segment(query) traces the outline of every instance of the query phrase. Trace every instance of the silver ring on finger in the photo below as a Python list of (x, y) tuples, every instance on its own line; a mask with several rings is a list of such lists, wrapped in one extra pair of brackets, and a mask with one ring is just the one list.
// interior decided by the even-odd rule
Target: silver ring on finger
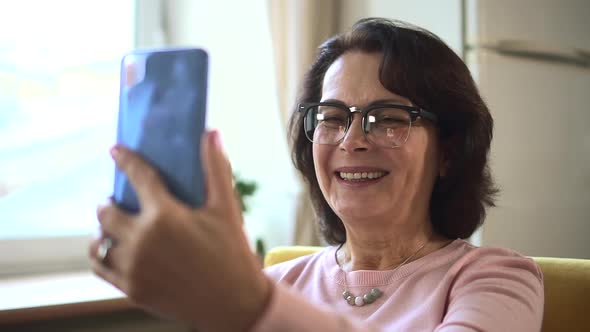
[(105, 236), (101, 241), (98, 247), (97, 253), (97, 257), (99, 260), (103, 265), (107, 265), (107, 260), (109, 253), (110, 249), (112, 249), (115, 245), (115, 241), (111, 238), (107, 236)]

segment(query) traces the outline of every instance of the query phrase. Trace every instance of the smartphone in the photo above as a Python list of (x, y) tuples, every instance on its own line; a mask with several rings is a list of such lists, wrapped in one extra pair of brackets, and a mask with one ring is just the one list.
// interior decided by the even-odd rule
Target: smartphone
[[(203, 204), (205, 197), (204, 179), (200, 156), (200, 142), (205, 127), (208, 72), (208, 54), (202, 49), (186, 48), (188, 49), (166, 49), (143, 51), (135, 51), (124, 56), (121, 62), (120, 91), (117, 131), (117, 142), (137, 152), (148, 162), (158, 170), (170, 192), (180, 200), (193, 207), (198, 207)], [(132, 213), (139, 212), (141, 208), (135, 191), (125, 174), (116, 168), (114, 184), (114, 200), (117, 205)]]

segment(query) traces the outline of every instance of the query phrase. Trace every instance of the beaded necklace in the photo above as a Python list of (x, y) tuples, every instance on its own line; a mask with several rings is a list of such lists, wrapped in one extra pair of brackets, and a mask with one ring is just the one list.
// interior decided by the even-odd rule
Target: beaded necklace
[[(345, 289), (342, 295), (343, 299), (351, 306), (363, 306), (366, 304), (370, 304), (380, 297), (383, 293), (379, 288), (373, 288), (368, 292), (360, 296), (356, 296), (349, 291), (347, 280), (347, 272), (343, 270), (338, 260), (337, 253), (342, 247), (344, 243), (343, 243), (335, 250), (335, 260), (337, 264), (340, 269), (344, 274), (344, 279)], [(391, 272), (395, 271), (405, 264), (412, 258), (418, 254), (430, 241), (429, 238), (420, 248), (411, 255), (405, 259), (402, 263), (395, 267)]]

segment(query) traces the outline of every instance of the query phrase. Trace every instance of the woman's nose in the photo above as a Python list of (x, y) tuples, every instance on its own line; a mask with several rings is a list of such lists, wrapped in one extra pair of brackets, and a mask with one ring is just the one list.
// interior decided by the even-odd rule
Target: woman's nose
[(340, 149), (348, 151), (362, 151), (367, 150), (371, 147), (371, 143), (367, 140), (364, 134), (362, 127), (362, 118), (360, 114), (353, 114), (352, 121), (348, 130), (345, 136), (340, 144)]

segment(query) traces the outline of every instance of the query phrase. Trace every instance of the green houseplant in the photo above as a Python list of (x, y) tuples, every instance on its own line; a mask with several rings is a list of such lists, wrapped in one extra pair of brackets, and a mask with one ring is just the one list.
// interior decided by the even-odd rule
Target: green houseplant
[[(247, 202), (248, 198), (254, 195), (258, 187), (257, 183), (255, 181), (247, 180), (243, 178), (238, 174), (234, 173), (234, 186), (237, 191), (243, 213), (248, 213), (249, 209)], [(266, 250), (264, 242), (260, 237), (255, 240), (255, 251), (257, 256), (262, 260), (266, 254)]]
[(257, 189), (257, 185), (256, 182), (243, 179), (239, 174), (234, 174), (234, 186), (238, 194), (240, 201), (241, 207), (243, 212), (248, 212), (247, 198), (254, 195)]

